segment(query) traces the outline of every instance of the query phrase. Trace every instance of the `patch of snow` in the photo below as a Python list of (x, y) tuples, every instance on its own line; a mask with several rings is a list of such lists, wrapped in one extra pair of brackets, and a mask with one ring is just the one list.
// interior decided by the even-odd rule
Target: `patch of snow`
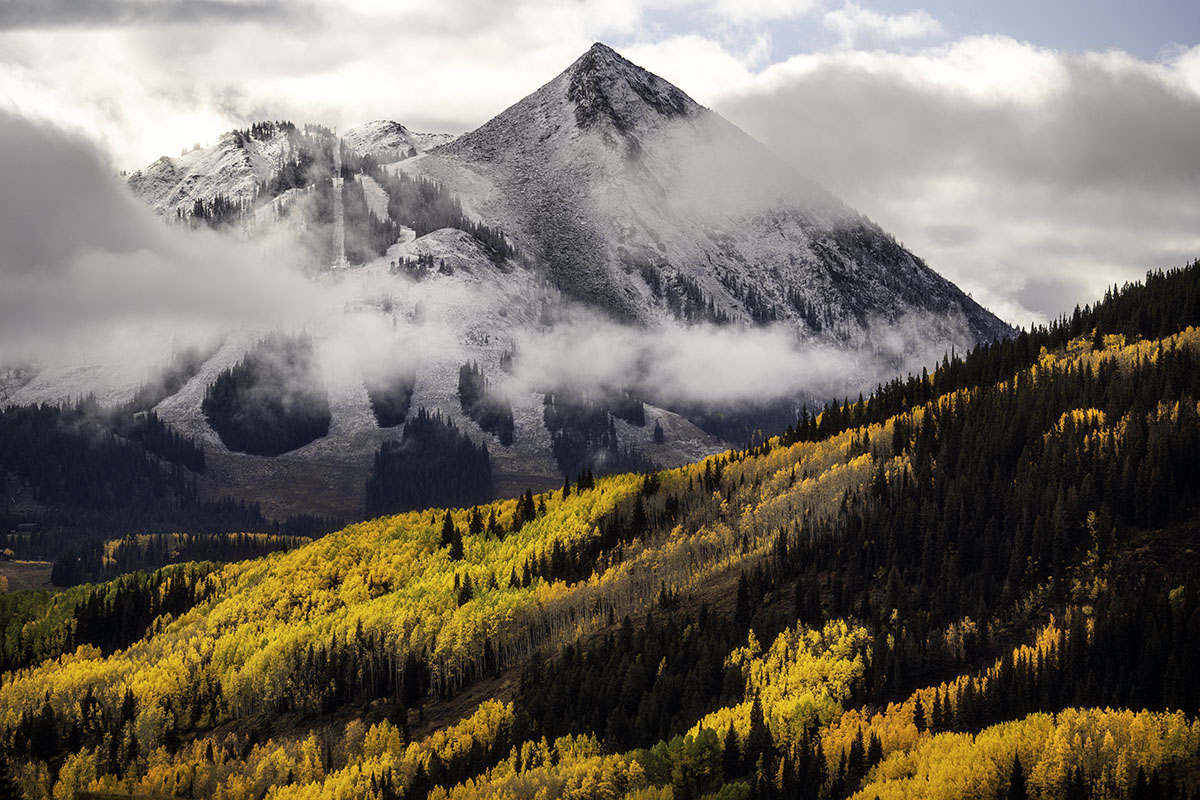
[(370, 213), (380, 220), (385, 221), (389, 218), (388, 209), (389, 198), (385, 190), (369, 175), (363, 174), (357, 177), (363, 187), (366, 202)]

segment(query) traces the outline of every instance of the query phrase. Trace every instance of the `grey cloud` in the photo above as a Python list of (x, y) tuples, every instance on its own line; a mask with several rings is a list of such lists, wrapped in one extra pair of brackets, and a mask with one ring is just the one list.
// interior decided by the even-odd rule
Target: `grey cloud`
[(1073, 190), (1148, 184), (1193, 185), (1200, 174), (1200, 99), (1139, 71), (1110, 72), (1082, 59), (1066, 59), (1067, 81), (1063, 92), (1038, 105), (980, 101), (949, 90), (911, 81), (902, 76), (863, 70), (836, 61), (770, 91), (749, 94), (724, 104), (721, 110), (822, 180), (855, 187), (882, 177), (923, 176), (939, 170), (971, 168), (1005, 179), (1017, 178)]
[(19, 30), (59, 28), (153, 25), (182, 25), (209, 22), (239, 23), (244, 22), (287, 22), (298, 18), (304, 14), (299, 3), (277, 2), (237, 2), (225, 0), (12, 0), (0, 6), (0, 30)]
[(1085, 288), (1077, 278), (1066, 276), (1052, 276), (1048, 278), (1032, 278), (1018, 294), (1018, 298), (1027, 305), (1032, 307), (1042, 304), (1059, 309), (1061, 313), (1068, 313), (1078, 302), (1079, 293)]
[(835, 56), (803, 74), (729, 100), (718, 109), (807, 174), (883, 224), (943, 274), (975, 293), (977, 298), (1024, 324), (1026, 312), (1052, 318), (1067, 306), (1090, 301), (1118, 276), (1132, 280), (1148, 269), (1182, 264), (1200, 253), (1200, 97), (1165, 75), (1166, 69), (1143, 64), (1115, 66), (1106, 56), (1057, 56), (1060, 84), (1039, 102), (980, 96), (917, 80), (900, 70), (864, 69)]
[(7, 276), (39, 270), (63, 271), (76, 253), (86, 248), (122, 253), (162, 247), (161, 229), (144, 225), (143, 210), (132, 197), (118, 191), (112, 173), (89, 145), (49, 126), (36, 124), (0, 109), (0, 173), (6, 177), (0, 183), (0, 240), (5, 244), (0, 252), (0, 275)]
[(251, 255), (241, 246), (210, 233), (194, 233), (168, 226), (135, 200), (91, 145), (57, 129), (0, 111), (0, 210), (0, 341), (6, 357), (44, 357), (119, 348), (123, 358), (134, 361), (143, 356), (135, 344), (166, 335), (189, 339), (211, 337), (232, 324), (267, 323), (306, 313), (321, 302), (313, 286), (277, 262)]

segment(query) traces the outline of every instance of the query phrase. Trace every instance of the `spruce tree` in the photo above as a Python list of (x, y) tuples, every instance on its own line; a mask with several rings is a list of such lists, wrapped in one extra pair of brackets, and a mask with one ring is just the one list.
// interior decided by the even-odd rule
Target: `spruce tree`
[(1010, 773), (1009, 788), (1007, 796), (1008, 800), (1028, 800), (1028, 792), (1026, 776), (1018, 754), (1014, 754), (1013, 762)]
[(924, 708), (920, 698), (918, 696), (913, 711), (913, 722), (919, 732), (924, 732), (927, 728), (927, 722)]

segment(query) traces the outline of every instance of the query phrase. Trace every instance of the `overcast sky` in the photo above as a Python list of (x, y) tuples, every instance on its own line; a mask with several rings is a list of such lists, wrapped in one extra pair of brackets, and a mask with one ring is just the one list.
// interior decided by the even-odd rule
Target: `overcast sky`
[(647, 0), (509, 0), (352, 0), (348, 2), (289, 0), (3, 0), (0, 4), (0, 108), (65, 127), (96, 142), (117, 169), (132, 169), (254, 120), (273, 117), (344, 127), (379, 118), (395, 119), (416, 130), (459, 132), (473, 128), (550, 79), (599, 39), (730, 119), (889, 230), (932, 266), (1009, 321), (1026, 325), (1095, 298), (1111, 283), (1137, 278), (1147, 269), (1180, 265), (1200, 255), (1200, 16), (1193, 3), (1072, 0), (991, 3), (942, 0), (915, 5), (898, 0)]

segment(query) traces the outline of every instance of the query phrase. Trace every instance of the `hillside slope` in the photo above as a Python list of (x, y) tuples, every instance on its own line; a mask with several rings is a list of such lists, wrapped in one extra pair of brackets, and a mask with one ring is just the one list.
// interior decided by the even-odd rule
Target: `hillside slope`
[(1052, 327), (982, 349), (907, 387), (916, 392), (898, 413), (883, 413), (888, 391), (799, 422), (791, 435), (674, 470), (580, 481), (558, 491), (461, 509), (416, 512), (355, 525), (290, 552), (222, 567), (198, 565), (58, 595), (21, 595), (3, 604), (6, 656), (60, 652), (5, 674), (0, 690), (0, 719), (14, 774), (30, 796), (68, 796), (77, 789), (167, 796), (390, 797), (558, 796), (575, 787), (617, 796), (896, 796), (1186, 797), (1197, 789), (1200, 699), (1191, 677), (1200, 666), (1200, 577), (1192, 561), (1200, 483), (1200, 263), (1128, 288)]

